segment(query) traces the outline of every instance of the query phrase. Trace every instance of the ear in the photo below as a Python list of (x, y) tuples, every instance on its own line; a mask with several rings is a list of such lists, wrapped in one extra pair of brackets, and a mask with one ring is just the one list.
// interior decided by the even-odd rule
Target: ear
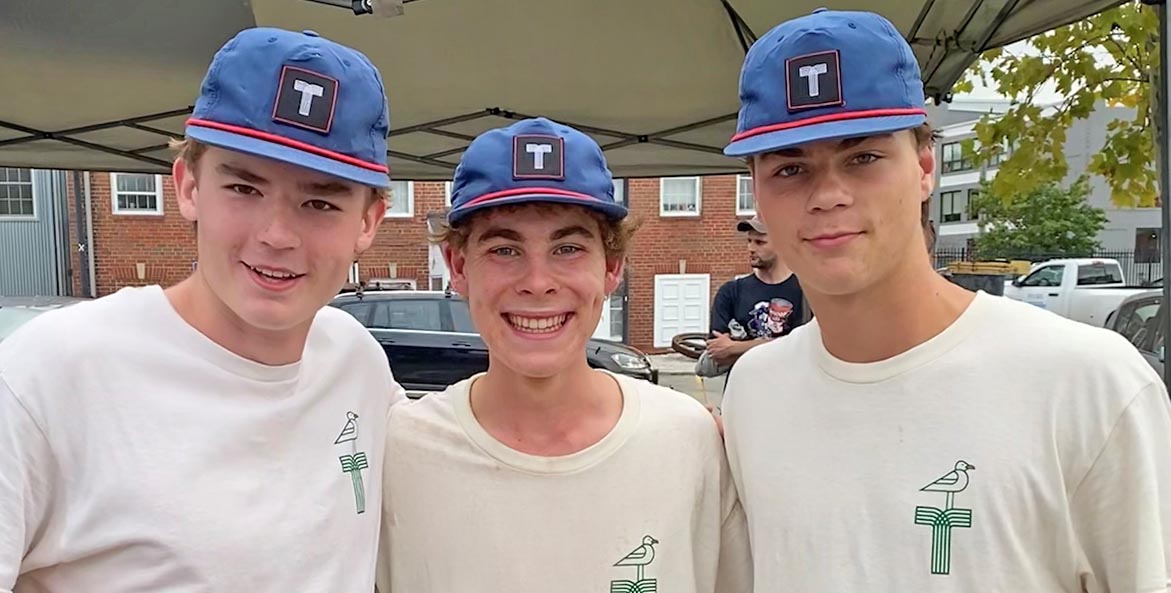
[(378, 198), (372, 201), (363, 214), (362, 223), (362, 229), (357, 241), (356, 248), (357, 254), (361, 254), (370, 248), (384, 219), (387, 208), (386, 200)]
[(468, 283), (465, 270), (466, 260), (466, 256), (463, 251), (453, 249), (449, 244), (443, 243), (443, 253), (449, 273), (452, 288), (457, 292), (463, 295), (467, 296), (467, 291)]
[(195, 172), (188, 168), (187, 162), (180, 157), (173, 162), (172, 173), (172, 178), (181, 215), (190, 222), (198, 222), (197, 204), (198, 191)]
[(605, 286), (605, 293), (608, 295), (616, 291), (623, 280), (624, 276), (625, 256), (607, 256), (606, 261)]
[(918, 161), (920, 169), (921, 201), (929, 201), (934, 189), (936, 160), (934, 148), (930, 143), (924, 143), (924, 145), (918, 148)]

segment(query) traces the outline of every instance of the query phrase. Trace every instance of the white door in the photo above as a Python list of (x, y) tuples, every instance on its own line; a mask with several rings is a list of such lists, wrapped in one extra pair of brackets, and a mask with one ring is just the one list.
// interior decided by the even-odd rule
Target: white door
[(450, 275), (440, 245), (432, 244), (429, 247), (429, 274), (432, 290), (444, 290), (450, 281)]
[(655, 282), (654, 347), (659, 348), (670, 347), (672, 338), (680, 333), (705, 332), (709, 330), (710, 275), (706, 274), (673, 274), (671, 275), (656, 275)]
[[(611, 308), (609, 299), (603, 303), (600, 319), (593, 335), (594, 338), (612, 340), (611, 331)], [(613, 296), (609, 298), (615, 298)]]

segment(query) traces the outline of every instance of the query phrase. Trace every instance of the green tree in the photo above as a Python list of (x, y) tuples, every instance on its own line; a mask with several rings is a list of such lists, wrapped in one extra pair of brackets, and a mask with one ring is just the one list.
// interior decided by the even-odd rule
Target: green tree
[[(1025, 195), (1044, 184), (1064, 180), (1070, 171), (1063, 150), (1070, 123), (1086, 117), (1100, 104), (1134, 108), (1134, 119), (1119, 119), (1109, 123), (1105, 145), (1092, 156), (1087, 169), (1074, 174), (1098, 174), (1107, 179), (1113, 203), (1120, 207), (1149, 207), (1157, 205), (1157, 179), (1152, 79), (1159, 65), (1157, 40), (1158, 18), (1154, 9), (1134, 0), (1118, 7), (1064, 27), (1033, 37), (1028, 41), (1037, 52), (1014, 54), (1002, 48), (987, 51), (956, 87), (956, 93), (971, 90), (975, 79), (1013, 100), (1013, 106), (1001, 117), (985, 116), (976, 127), (978, 142), (967, 145), (978, 161), (987, 162), (1004, 146), (1013, 146), (1012, 155), (1002, 162), (992, 186), (993, 193), (1003, 196)], [(1034, 100), (1047, 83), (1065, 98), (1054, 106), (1039, 106)]]
[(1007, 200), (1000, 197), (986, 184), (983, 192), (974, 201), (970, 208), (977, 213), (981, 232), (975, 240), (975, 247), (981, 259), (1035, 256), (1056, 257), (1086, 255), (1099, 247), (1097, 236), (1106, 223), (1105, 210), (1090, 205), (1085, 199), (1089, 192), (1087, 179), (1083, 176), (1066, 190), (1051, 182), (1040, 186), (1026, 194)]

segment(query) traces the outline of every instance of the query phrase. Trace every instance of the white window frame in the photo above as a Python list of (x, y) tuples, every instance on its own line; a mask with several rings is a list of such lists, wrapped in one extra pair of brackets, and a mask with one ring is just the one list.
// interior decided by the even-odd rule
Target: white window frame
[[(660, 178), (660, 209), (659, 213), (661, 217), (699, 217), (702, 209), (702, 177), (697, 177), (682, 176), (678, 177), (668, 177)], [(696, 208), (694, 212), (685, 211), (677, 212), (664, 210), (665, 186), (667, 180), (693, 180), (695, 184), (696, 194)]]
[(626, 183), (624, 178), (612, 178), (612, 184), (614, 192), (614, 198), (615, 202), (629, 209), (629, 205), (626, 193)]
[[(35, 173), (32, 168), (14, 167), (3, 167), (7, 169), (18, 170), (27, 170), (30, 176), (30, 180), (29, 184), (32, 198), (33, 213), (31, 215), (23, 214), (0, 214), (0, 221), (34, 221), (39, 220), (38, 213), (37, 187)], [(19, 181), (15, 182), (10, 181), (6, 182), (0, 181), (0, 185), (24, 185), (24, 183)]]
[(444, 181), (445, 202), (445, 206), (450, 208), (451, 206), (453, 183), (452, 181)]
[[(755, 216), (756, 212), (755, 207), (745, 209), (741, 207), (741, 200), (742, 194), (741, 190), (743, 181), (747, 180), (749, 183), (750, 193), (752, 190), (751, 179), (752, 179), (750, 175), (737, 175), (736, 209), (737, 216)], [(755, 203), (751, 198), (749, 202), (755, 205)], [(748, 197), (753, 198), (751, 192)]]
[(154, 175), (156, 188), (155, 192), (156, 202), (156, 208), (152, 210), (126, 209), (121, 209), (118, 204), (118, 198), (119, 194), (117, 180), (120, 175), (142, 175), (131, 173), (110, 173), (110, 192), (112, 207), (112, 214), (122, 216), (164, 216), (164, 192), (163, 179), (161, 174)]
[(383, 218), (393, 218), (404, 219), (413, 218), (415, 209), (414, 185), (414, 181), (396, 182), (399, 183), (406, 183), (407, 189), (407, 202), (408, 200), (407, 212), (396, 212), (392, 211), (394, 196), (389, 193), (391, 191), (388, 187), (388, 195), (391, 201)]

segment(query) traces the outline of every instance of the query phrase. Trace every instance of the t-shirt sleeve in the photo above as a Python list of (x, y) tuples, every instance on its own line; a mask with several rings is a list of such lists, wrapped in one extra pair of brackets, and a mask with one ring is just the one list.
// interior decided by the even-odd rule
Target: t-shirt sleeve
[(712, 306), (710, 332), (716, 332), (727, 333), (730, 331), (728, 325), (735, 316), (735, 303), (732, 297), (732, 288), (734, 281), (723, 284), (718, 291)]
[(753, 589), (753, 565), (749, 540), (746, 515), (740, 501), (726, 458), (721, 454), (721, 505), (722, 517), (720, 551), (715, 593), (751, 593)]
[(1143, 390), (1122, 413), (1086, 476), (1075, 489), (1071, 498), (1072, 519), (1087, 564), (1079, 575), (1086, 593), (1145, 592), (1171, 593), (1171, 402), (1162, 383), (1155, 383)]
[(0, 375), (0, 593), (11, 593), (21, 572), (22, 561), (35, 544), (42, 530), (50, 505), (52, 484), (50, 477), (56, 466), (44, 433)]

